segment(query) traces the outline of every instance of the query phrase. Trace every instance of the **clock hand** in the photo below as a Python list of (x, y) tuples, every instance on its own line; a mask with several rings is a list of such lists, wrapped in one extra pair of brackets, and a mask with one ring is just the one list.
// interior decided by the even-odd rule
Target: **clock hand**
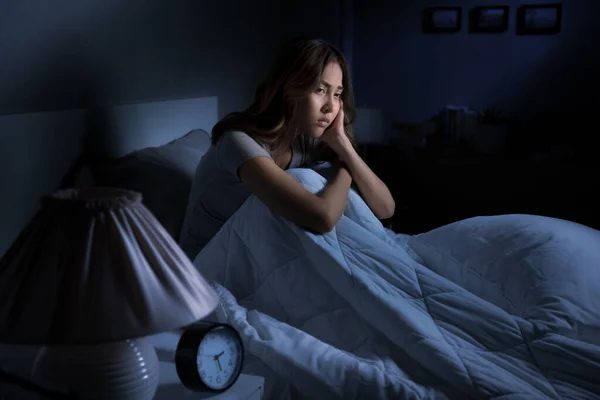
[(214, 356), (216, 360), (217, 359), (220, 358), (224, 353), (224, 351), (222, 351), (222, 352)]
[(223, 371), (222, 370), (220, 363), (221, 362), (217, 359), (219, 358), (215, 358), (216, 363), (219, 370), (219, 371)]

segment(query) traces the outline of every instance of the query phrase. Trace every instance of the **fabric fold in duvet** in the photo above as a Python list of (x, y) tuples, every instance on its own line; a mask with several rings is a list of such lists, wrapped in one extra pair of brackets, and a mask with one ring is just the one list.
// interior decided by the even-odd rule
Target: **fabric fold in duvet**
[[(333, 396), (362, 399), (429, 398), (596, 398), (600, 392), (600, 337), (593, 334), (600, 326), (600, 233), (566, 221), (534, 216), (506, 216), (477, 218), (452, 224), (412, 238), (386, 231), (357, 193), (351, 192), (346, 211), (334, 230), (322, 236), (310, 233), (275, 215), (255, 197), (249, 198), (197, 257), (194, 263), (206, 278), (215, 282), (229, 321), (242, 333), (248, 352), (262, 360), (308, 398), (327, 398)], [(299, 169), (288, 172), (314, 193), (325, 185), (325, 179), (312, 170)]]

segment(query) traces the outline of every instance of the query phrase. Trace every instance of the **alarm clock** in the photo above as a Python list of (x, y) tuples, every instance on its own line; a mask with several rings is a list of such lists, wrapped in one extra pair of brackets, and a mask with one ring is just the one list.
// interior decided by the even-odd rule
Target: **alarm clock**
[(175, 364), (178, 377), (184, 386), (193, 391), (219, 393), (226, 391), (236, 382), (242, 370), (244, 351), (240, 335), (233, 327), (227, 324), (218, 324), (207, 322), (198, 322), (185, 328), (183, 333), (178, 342), (175, 355)]

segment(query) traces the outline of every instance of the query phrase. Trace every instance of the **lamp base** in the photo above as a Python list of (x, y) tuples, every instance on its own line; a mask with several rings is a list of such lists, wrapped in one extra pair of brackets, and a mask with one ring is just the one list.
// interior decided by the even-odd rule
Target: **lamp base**
[(64, 347), (49, 347), (41, 350), (34, 366), (33, 379), (40, 384), (52, 388), (65, 391), (79, 399), (92, 400), (108, 399), (117, 400), (149, 400), (153, 398), (157, 390), (159, 378), (159, 363), (156, 352), (151, 342), (144, 338), (139, 338), (117, 342), (95, 345)]

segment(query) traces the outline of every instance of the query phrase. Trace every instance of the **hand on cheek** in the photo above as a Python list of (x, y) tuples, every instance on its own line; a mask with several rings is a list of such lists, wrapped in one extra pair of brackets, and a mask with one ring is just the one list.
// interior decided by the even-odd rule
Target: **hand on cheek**
[(340, 158), (343, 162), (348, 153), (352, 149), (352, 145), (345, 132), (344, 125), (344, 112), (340, 101), (340, 108), (333, 122), (324, 133), (321, 140), (327, 144)]

